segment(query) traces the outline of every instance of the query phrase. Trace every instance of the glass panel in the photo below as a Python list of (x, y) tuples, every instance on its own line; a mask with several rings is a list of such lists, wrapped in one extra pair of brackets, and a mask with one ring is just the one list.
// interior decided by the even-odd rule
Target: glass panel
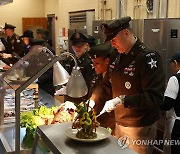
[[(47, 65), (52, 60), (54, 56), (51, 52), (51, 51), (46, 48), (42, 47), (43, 46), (35, 45), (37, 46), (33, 46), (30, 50), (22, 59), (20, 58), (19, 57), (19, 61), (15, 64), (7, 71), (3, 74), (2, 75), (2, 79), (15, 90), (25, 83), (26, 81), (32, 77)], [(12, 85), (16, 85), (17, 86), (12, 86)]]

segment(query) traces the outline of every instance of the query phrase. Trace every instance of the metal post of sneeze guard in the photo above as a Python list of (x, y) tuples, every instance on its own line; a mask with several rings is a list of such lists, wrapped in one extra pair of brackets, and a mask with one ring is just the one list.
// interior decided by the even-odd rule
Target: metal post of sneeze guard
[(15, 121), (16, 119), (15, 128), (16, 133), (15, 136), (15, 154), (20, 154), (20, 93), (22, 92), (18, 91), (15, 91), (15, 109), (16, 117)]
[(2, 78), (0, 78), (0, 125), (3, 125), (4, 123), (4, 98), (5, 94), (4, 81), (3, 82)]
[(25, 89), (33, 82), (43, 74), (51, 67), (52, 67), (54, 63), (55, 63), (60, 59), (59, 57), (55, 57), (52, 61), (45, 66), (38, 72), (32, 77), (23, 84), (22, 86), (15, 90), (15, 98), (16, 114), (16, 127), (15, 134), (16, 132), (15, 139), (15, 154), (20, 154), (20, 93)]
[(5, 89), (2, 87), (0, 87), (0, 125), (3, 125), (4, 123), (4, 103)]
[[(35, 74), (25, 82), (19, 87), (15, 90), (15, 98), (16, 114), (16, 129), (15, 134), (16, 132), (15, 139), (15, 152), (16, 154), (20, 154), (20, 96), (21, 92), (25, 89), (33, 82), (43, 74), (50, 68), (54, 65), (53, 64), (60, 60), (61, 60), (62, 57), (66, 55), (71, 57), (71, 55), (74, 60), (75, 58), (69, 53), (63, 53), (63, 54), (58, 56), (54, 56), (52, 60), (51, 58), (51, 61), (47, 64)], [(75, 60), (75, 65), (77, 65), (77, 63)]]

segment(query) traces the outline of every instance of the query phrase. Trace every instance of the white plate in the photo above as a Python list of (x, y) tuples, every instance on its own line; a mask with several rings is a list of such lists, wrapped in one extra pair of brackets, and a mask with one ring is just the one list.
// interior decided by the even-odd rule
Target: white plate
[(95, 142), (105, 139), (110, 136), (110, 132), (105, 128), (101, 127), (99, 127), (96, 129), (97, 137), (98, 138), (92, 139), (81, 139), (76, 137), (77, 129), (68, 128), (65, 132), (65, 135), (70, 138), (77, 141), (86, 142)]
[(21, 79), (14, 78), (10, 78), (9, 80), (14, 83), (22, 83), (28, 80), (29, 78), (30, 77), (25, 77)]

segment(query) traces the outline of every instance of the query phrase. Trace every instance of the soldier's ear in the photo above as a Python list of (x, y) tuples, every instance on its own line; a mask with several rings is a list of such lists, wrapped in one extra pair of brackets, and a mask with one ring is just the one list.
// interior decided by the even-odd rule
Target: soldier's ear
[(89, 44), (87, 43), (85, 43), (84, 46), (85, 46), (85, 50), (88, 51)]
[(130, 34), (130, 31), (127, 29), (122, 30), (124, 31), (124, 33), (126, 36)]
[(107, 65), (109, 65), (110, 59), (109, 58), (105, 58), (105, 61)]

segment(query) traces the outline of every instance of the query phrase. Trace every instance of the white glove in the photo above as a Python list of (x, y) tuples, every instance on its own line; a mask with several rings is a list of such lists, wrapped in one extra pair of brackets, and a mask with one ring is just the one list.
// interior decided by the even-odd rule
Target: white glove
[(122, 104), (122, 100), (118, 97), (115, 98), (108, 101), (107, 100), (101, 112), (103, 111), (106, 112), (110, 112), (116, 108), (114, 107), (118, 104)]
[(28, 61), (24, 61), (24, 65), (26, 68), (29, 64), (29, 62)]
[(2, 56), (2, 58), (7, 59), (8, 58), (12, 58), (12, 55), (10, 54), (3, 53)]
[(63, 87), (55, 92), (55, 95), (66, 95), (66, 86), (63, 86)]
[(94, 109), (95, 104), (96, 103), (92, 100), (87, 100), (86, 103), (87, 105), (89, 103), (88, 111), (90, 111), (93, 107)]
[(38, 82), (38, 78), (33, 82), (36, 83)]
[[(92, 108), (94, 108), (95, 104), (94, 100), (89, 100), (89, 106)], [(88, 104), (88, 101), (87, 102)]]

